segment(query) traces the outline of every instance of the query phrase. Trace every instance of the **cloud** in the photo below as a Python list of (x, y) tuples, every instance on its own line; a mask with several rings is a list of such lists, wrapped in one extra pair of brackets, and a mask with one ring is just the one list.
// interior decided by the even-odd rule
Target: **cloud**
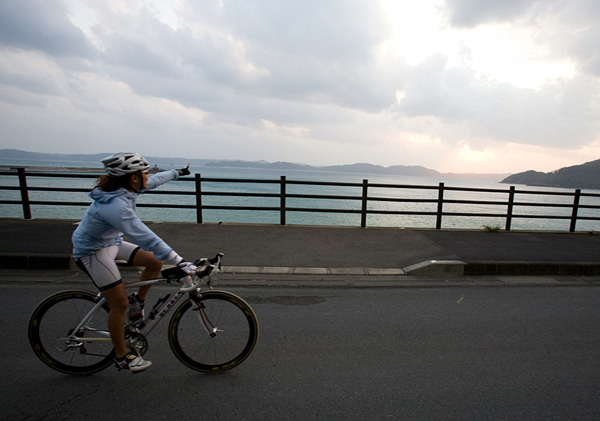
[[(436, 119), (447, 140), (468, 137), (483, 147), (491, 142), (511, 142), (529, 145), (548, 146), (559, 149), (582, 147), (599, 138), (600, 109), (597, 104), (600, 97), (599, 73), (600, 57), (595, 36), (600, 30), (598, 22), (600, 7), (587, 2), (527, 1), (487, 2), (464, 0), (448, 0), (445, 5), (452, 25), (470, 29), (469, 37), (462, 41), (462, 65), (450, 62), (449, 53), (436, 52), (407, 71), (402, 88), (402, 98), (396, 108), (401, 113), (409, 117), (428, 116)], [(511, 46), (507, 54), (519, 55), (532, 54), (532, 61), (521, 70), (532, 74), (523, 80), (538, 78), (539, 82), (529, 87), (503, 80), (500, 72), (494, 74), (494, 68), (479, 68), (472, 54), (479, 54), (477, 42), (483, 42), (491, 34), (506, 34), (504, 42)], [(499, 56), (503, 53), (497, 44), (489, 44), (489, 48)], [(510, 40), (511, 32), (520, 34), (517, 40)], [(552, 77), (552, 65), (560, 76)], [(550, 73), (539, 74), (544, 69)], [(479, 34), (480, 41), (473, 40)]]
[(577, 63), (579, 70), (600, 77), (600, 48), (596, 40), (600, 37), (600, 3), (581, 0), (564, 1), (556, 0), (516, 0), (494, 1), (466, 0), (446, 0), (444, 9), (448, 16), (449, 24), (455, 27), (473, 29), (479, 26), (492, 25), (508, 25), (514, 30), (526, 29), (538, 49), (534, 54), (538, 55), (542, 54), (559, 59), (570, 59)]
[[(450, 19), (451, 24), (458, 27), (471, 28), (481, 24), (511, 21), (517, 18), (519, 18), (535, 4), (540, 0), (504, 0), (500, 1), (490, 0), (447, 0), (445, 3)], [(543, 0), (546, 2), (553, 0)]]
[[(166, 25), (146, 10), (142, 27), (113, 33), (109, 27), (95, 26), (94, 32), (106, 50), (101, 60), (107, 66), (106, 71), (131, 84), (138, 93), (168, 95), (187, 104), (203, 107), (208, 106), (205, 98), (216, 89), (229, 90), (234, 89), (242, 94), (293, 101), (325, 102), (372, 111), (386, 109), (394, 100), (394, 87), (372, 82), (382, 80), (375, 49), (385, 36), (385, 27), (376, 23), (382, 18), (380, 9), (368, 6), (363, 2), (326, 1), (294, 2), (277, 2), (266, 8), (261, 1), (225, 2), (221, 10), (209, 10), (210, 23), (205, 15), (197, 22), (180, 18), (181, 25), (175, 28)], [(124, 16), (112, 10), (103, 10), (103, 21), (111, 22), (125, 20)], [(149, 83), (147, 74), (140, 79), (137, 71), (176, 78)], [(178, 11), (197, 17), (203, 11), (197, 7)], [(194, 94), (187, 98), (176, 88), (187, 84), (184, 92)], [(135, 22), (141, 22), (132, 14), (129, 18)]]
[(403, 97), (397, 107), (398, 111), (409, 117), (428, 116), (438, 120), (447, 139), (465, 137), (464, 124), (468, 124), (468, 134), (482, 144), (489, 140), (555, 147), (559, 149), (583, 146), (598, 138), (600, 127), (600, 110), (596, 104), (600, 95), (600, 86), (587, 76), (581, 75), (570, 80), (546, 85), (540, 90), (521, 88), (508, 84), (490, 84), (478, 79), (472, 72), (462, 69), (447, 69), (445, 57), (438, 55), (430, 58), (413, 70), (404, 86)]
[(225, 24), (237, 35), (247, 40), (253, 46), (253, 55), (266, 54), (275, 51), (286, 54), (291, 57), (309, 57), (348, 64), (360, 62), (372, 56), (372, 47), (382, 41), (386, 35), (386, 27), (380, 25), (382, 18), (382, 10), (375, 5), (359, 0), (307, 0), (302, 2), (286, 1), (275, 2), (266, 7), (264, 2), (253, 0), (226, 1), (221, 15)]
[(467, 118), (474, 113), (471, 109), (473, 105), (469, 100), (470, 77), (460, 70), (447, 70), (448, 58), (439, 52), (427, 58), (423, 63), (405, 70), (402, 86), (403, 97), (399, 102), (398, 110), (411, 117), (420, 116), (434, 116), (439, 118), (459, 121)]
[(79, 56), (90, 56), (93, 52), (91, 45), (81, 31), (71, 24), (67, 16), (67, 10), (63, 2), (36, 0), (29, 0), (25, 1), (0, 1), (0, 44), (9, 47), (43, 51), (49, 55), (61, 57), (74, 55)]
[[(85, 138), (105, 152), (107, 145), (127, 141), (146, 149), (151, 141), (156, 156), (164, 143), (205, 152), (207, 146), (222, 144), (234, 159), (304, 160), (315, 165), (365, 161), (387, 165), (396, 164), (442, 166), (453, 156), (453, 165), (485, 165), (506, 156), (504, 145), (527, 145), (528, 157), (538, 153), (540, 163), (553, 153), (574, 159), (581, 150), (593, 151), (600, 140), (600, 85), (600, 52), (596, 41), (600, 35), (600, 6), (581, 0), (509, 0), (502, 2), (467, 0), (425, 0), (415, 3), (386, 0), (321, 0), (265, 2), (258, 0), (183, 0), (176, 2), (137, 0), (102, 2), (86, 0), (0, 2), (0, 108), (4, 133), (1, 146), (12, 147), (15, 140), (34, 146), (45, 145), (38, 137), (52, 137), (54, 149), (74, 150)], [(311, 154), (306, 145), (321, 151)]]

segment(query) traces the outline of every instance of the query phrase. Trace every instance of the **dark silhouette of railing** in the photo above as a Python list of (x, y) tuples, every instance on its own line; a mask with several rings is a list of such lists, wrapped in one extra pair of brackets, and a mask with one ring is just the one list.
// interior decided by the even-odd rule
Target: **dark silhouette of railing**
[[(583, 192), (579, 189), (569, 192), (545, 191), (525, 189), (517, 189), (514, 185), (507, 188), (475, 188), (446, 186), (442, 181), (437, 185), (414, 185), (371, 183), (366, 179), (359, 183), (288, 180), (285, 176), (276, 179), (210, 178), (197, 174), (193, 177), (181, 177), (178, 182), (195, 184), (193, 190), (178, 191), (162, 189), (146, 192), (150, 194), (185, 196), (195, 196), (195, 204), (169, 203), (149, 203), (138, 204), (139, 207), (185, 209), (195, 209), (197, 223), (204, 223), (203, 211), (208, 210), (224, 210), (268, 212), (278, 212), (280, 216), (280, 225), (286, 225), (288, 214), (293, 212), (316, 213), (343, 213), (360, 215), (360, 226), (364, 228), (367, 224), (368, 215), (410, 215), (435, 217), (435, 229), (442, 229), (443, 217), (491, 217), (505, 220), (504, 230), (511, 231), (512, 221), (519, 218), (544, 219), (559, 219), (570, 220), (569, 232), (575, 232), (577, 223), (582, 220), (600, 221), (600, 212), (592, 216), (580, 216), (579, 211), (583, 209), (600, 210), (600, 206), (579, 203), (583, 197), (600, 198), (600, 194)], [(0, 175), (18, 177), (19, 186), (0, 186), (0, 190), (19, 190), (21, 196), (21, 200), (0, 200), (0, 204), (22, 205), (24, 219), (32, 219), (31, 207), (38, 205), (63, 206), (88, 206), (91, 202), (40, 200), (30, 200), (30, 191), (58, 192), (89, 192), (88, 188), (64, 187), (29, 187), (27, 180), (34, 177), (59, 178), (97, 178), (99, 174), (86, 173), (26, 171), (23, 167), (9, 171), (1, 171)], [(232, 205), (206, 204), (203, 199), (209, 197), (241, 197), (275, 199), (279, 206)], [(360, 190), (360, 195), (311, 194), (289, 192), (289, 186), (322, 186), (338, 188), (350, 187)], [(275, 185), (275, 192), (224, 191), (208, 190), (204, 188), (207, 184), (214, 185), (263, 184)], [(361, 205), (354, 208), (322, 208), (293, 206), (289, 205), (290, 200), (299, 201), (305, 200), (350, 201)], [(376, 189), (431, 191), (434, 197), (430, 198), (414, 198), (408, 197), (371, 195)], [(447, 197), (448, 192), (498, 194), (506, 197), (501, 200), (452, 199)], [(515, 207), (524, 208), (565, 208), (570, 210), (570, 215), (557, 215), (522, 213), (514, 213)], [(519, 196), (532, 195), (562, 197), (570, 198), (569, 203), (527, 202), (517, 200)], [(373, 209), (377, 203), (431, 205), (432, 210)], [(496, 212), (452, 211), (447, 210), (447, 205), (460, 205), (468, 208), (474, 205), (482, 205), (500, 209)]]

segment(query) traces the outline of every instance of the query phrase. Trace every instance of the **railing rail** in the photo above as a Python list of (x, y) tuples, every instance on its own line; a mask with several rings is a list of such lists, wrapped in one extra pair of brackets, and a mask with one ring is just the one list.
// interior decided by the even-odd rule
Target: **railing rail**
[[(343, 213), (360, 215), (360, 227), (367, 227), (368, 215), (410, 215), (435, 217), (435, 229), (442, 229), (444, 217), (481, 217), (502, 218), (505, 222), (504, 230), (510, 231), (514, 219), (527, 219), (570, 220), (569, 232), (575, 232), (578, 220), (600, 221), (600, 205), (581, 204), (581, 198), (600, 198), (600, 194), (584, 192), (577, 188), (573, 192), (518, 189), (514, 186), (506, 188), (480, 188), (447, 186), (442, 181), (437, 185), (417, 185), (370, 183), (366, 179), (359, 183), (289, 180), (284, 175), (277, 179), (259, 179), (203, 177), (199, 173), (192, 177), (182, 177), (179, 182), (194, 184), (193, 190), (178, 191), (165, 189), (149, 191), (148, 193), (158, 195), (195, 196), (194, 204), (174, 203), (139, 203), (139, 207), (183, 209), (195, 209), (197, 223), (204, 223), (204, 210), (222, 210), (276, 212), (280, 213), (280, 225), (286, 225), (288, 213)], [(0, 204), (18, 205), (22, 207), (24, 219), (32, 219), (32, 206), (44, 205), (55, 206), (88, 206), (90, 202), (75, 201), (35, 200), (30, 199), (30, 192), (88, 192), (89, 188), (63, 187), (38, 187), (28, 185), (28, 179), (41, 177), (50, 178), (95, 178), (99, 175), (87, 173), (26, 171), (24, 167), (9, 171), (0, 171), (0, 176), (15, 176), (18, 180), (18, 186), (0, 185), (0, 190), (20, 191), (20, 200), (0, 200)], [(204, 199), (209, 197), (266, 199), (278, 201), (278, 205), (258, 205), (207, 204)], [(266, 192), (206, 190), (206, 185), (237, 185), (241, 184), (266, 184), (275, 186), (276, 191)], [(358, 194), (323, 194), (292, 192), (293, 186), (322, 186), (330, 188), (356, 188)], [(296, 202), (321, 200), (334, 201), (348, 201), (357, 203), (356, 208), (338, 207), (320, 208), (289, 204), (292, 200)], [(570, 215), (540, 214), (515, 212), (515, 208), (536, 208), (541, 207), (570, 209)], [(382, 196), (376, 193), (378, 189), (397, 192), (409, 190), (422, 192), (429, 191), (438, 197), (419, 198), (396, 195)], [(571, 203), (537, 202), (517, 199), (523, 195), (530, 195), (573, 198)], [(497, 200), (453, 198), (447, 197), (453, 192), (476, 194), (497, 194), (503, 197)], [(382, 204), (410, 204), (428, 206), (432, 209), (378, 209), (375, 205)], [(480, 212), (468, 211), (472, 205), (483, 205), (499, 210)], [(448, 210), (448, 205), (458, 205), (467, 207), (467, 211)], [(593, 215), (580, 216), (581, 209), (599, 211)]]

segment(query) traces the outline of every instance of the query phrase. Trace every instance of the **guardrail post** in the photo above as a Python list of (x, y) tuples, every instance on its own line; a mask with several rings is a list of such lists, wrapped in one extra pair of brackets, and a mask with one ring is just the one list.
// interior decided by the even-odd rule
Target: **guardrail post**
[(24, 219), (32, 219), (30, 203), (28, 192), (27, 179), (26, 180), (25, 168), (17, 168), (21, 198), (22, 205), (23, 209)]
[(365, 228), (366, 226), (367, 219), (368, 191), (368, 181), (367, 179), (363, 179), (362, 190), (362, 197), (361, 218), (361, 228)]
[(575, 232), (579, 205), (581, 193), (581, 189), (576, 189), (575, 192), (573, 206), (571, 220), (569, 232)]
[(512, 220), (512, 216), (514, 204), (515, 190), (515, 186), (510, 186), (507, 211), (507, 216), (505, 230), (510, 232)]
[(280, 181), (281, 185), (280, 208), (280, 225), (286, 225), (286, 176), (281, 176)]
[(197, 223), (202, 224), (203, 222), (202, 196), (201, 178), (201, 174), (197, 173), (195, 175), (195, 189), (196, 203), (196, 207)]
[(439, 183), (438, 200), (437, 212), (436, 225), (436, 229), (441, 229), (442, 225), (443, 206), (444, 188), (444, 184), (445, 183), (441, 182)]

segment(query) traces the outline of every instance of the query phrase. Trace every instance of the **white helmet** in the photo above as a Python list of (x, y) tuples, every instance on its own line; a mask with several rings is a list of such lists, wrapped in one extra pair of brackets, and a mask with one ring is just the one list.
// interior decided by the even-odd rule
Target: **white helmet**
[(137, 153), (125, 152), (120, 152), (101, 160), (108, 174), (114, 176), (121, 176), (146, 170), (150, 167), (149, 163), (144, 157)]

